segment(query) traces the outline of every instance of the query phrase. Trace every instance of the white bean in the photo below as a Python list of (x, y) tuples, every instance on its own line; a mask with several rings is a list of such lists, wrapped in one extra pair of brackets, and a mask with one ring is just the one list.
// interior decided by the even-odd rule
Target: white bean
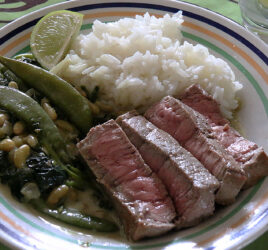
[(0, 127), (2, 127), (4, 123), (7, 119), (7, 116), (4, 114), (0, 114)]
[(0, 142), (0, 150), (4, 151), (9, 152), (15, 147), (15, 142), (14, 144), (13, 140), (9, 139), (5, 139), (1, 141)]
[(31, 147), (33, 148), (38, 144), (38, 140), (37, 139), (34, 135), (30, 134), (29, 135), (25, 137), (24, 141)]
[(14, 81), (10, 81), (8, 85), (8, 87), (16, 89), (18, 89), (18, 84)]
[(2, 138), (7, 135), (10, 136), (12, 133), (12, 124), (7, 120), (6, 119), (2, 127), (0, 127), (0, 138)]
[(61, 199), (65, 198), (69, 190), (69, 187), (65, 185), (62, 185), (58, 187), (53, 190), (48, 197), (47, 202), (48, 205), (51, 206), (55, 206)]
[(14, 163), (17, 168), (21, 168), (25, 166), (26, 161), (30, 154), (30, 147), (27, 145), (25, 144), (21, 146), (14, 152)]
[(23, 133), (25, 130), (25, 124), (21, 121), (19, 121), (15, 123), (13, 127), (13, 132), (15, 135), (19, 135)]
[(43, 103), (43, 104), (42, 106), (45, 111), (53, 121), (57, 119), (57, 114), (54, 108), (49, 105), (51, 104), (47, 103)]
[(24, 141), (22, 136), (14, 136), (12, 139), (16, 146), (17, 147), (21, 147), (19, 146), (23, 145)]

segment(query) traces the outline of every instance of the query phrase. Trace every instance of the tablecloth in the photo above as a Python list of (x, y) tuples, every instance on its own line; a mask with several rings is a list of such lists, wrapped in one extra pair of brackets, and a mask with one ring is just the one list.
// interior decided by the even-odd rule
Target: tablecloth
[[(69, 0), (0, 0), (0, 28), (6, 24), (22, 16), (34, 11), (45, 7), (54, 4), (67, 1)], [(209, 9), (221, 14), (241, 24), (242, 24), (242, 20), (238, 4), (238, 0), (183, 0), (186, 2), (192, 3)], [(268, 249), (268, 232), (267, 232), (255, 241), (242, 250), (263, 250)], [(0, 243), (0, 249), (8, 249)]]

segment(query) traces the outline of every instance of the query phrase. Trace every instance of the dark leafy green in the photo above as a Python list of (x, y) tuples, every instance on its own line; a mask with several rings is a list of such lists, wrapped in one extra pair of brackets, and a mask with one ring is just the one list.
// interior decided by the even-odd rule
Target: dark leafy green
[(41, 193), (41, 196), (45, 197), (56, 187), (62, 184), (67, 180), (68, 176), (67, 172), (57, 165), (42, 152), (35, 152), (27, 159), (26, 164), (28, 167), (18, 169), (14, 165), (9, 163), (8, 159), (8, 155), (6, 152), (0, 151), (0, 172), (1, 182), (9, 186), (13, 195), (20, 200), (24, 197), (20, 192), (20, 191), (25, 184), (29, 182), (33, 182), (36, 183)]
[(52, 189), (64, 183), (68, 177), (68, 175), (66, 171), (59, 166), (55, 164), (53, 164), (52, 160), (47, 157), (43, 152), (36, 152), (31, 156), (27, 159), (26, 164), (30, 170), (32, 170), (33, 176), (34, 174), (34, 179), (38, 186), (41, 193), (45, 195), (51, 193)]

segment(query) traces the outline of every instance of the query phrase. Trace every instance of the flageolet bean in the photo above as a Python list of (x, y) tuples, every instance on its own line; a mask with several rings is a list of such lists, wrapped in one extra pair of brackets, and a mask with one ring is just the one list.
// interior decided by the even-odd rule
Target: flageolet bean
[(45, 97), (41, 99), (41, 105), (42, 107), (45, 103), (49, 103), (49, 100)]
[(35, 91), (33, 88), (31, 88), (24, 93), (31, 97), (35, 95), (36, 92)]
[(55, 123), (57, 126), (59, 128), (68, 132), (72, 132), (76, 129), (68, 122), (63, 120), (56, 120)]
[(30, 149), (29, 145), (24, 144), (18, 148), (14, 153), (14, 163), (17, 168), (21, 168), (25, 166), (26, 160), (30, 155)]
[(66, 197), (67, 194), (69, 190), (69, 187), (66, 185), (60, 185), (60, 186), (56, 188), (51, 192), (49, 196), (48, 195), (47, 203), (49, 206), (53, 206), (57, 205), (60, 200)]
[(14, 144), (13, 140), (9, 139), (5, 139), (1, 141), (0, 142), (0, 150), (4, 151), (9, 152), (15, 147), (15, 142)]
[(38, 140), (37, 139), (34, 135), (30, 134), (29, 135), (25, 137), (24, 141), (31, 147), (33, 148), (38, 144)]
[(23, 145), (24, 141), (22, 136), (14, 136), (12, 139), (15, 144), (16, 147), (21, 147), (19, 146)]
[(15, 123), (13, 127), (13, 132), (15, 135), (19, 135), (23, 133), (25, 130), (25, 124), (21, 121), (19, 121)]
[(54, 108), (49, 105), (51, 104), (47, 103), (43, 103), (43, 104), (42, 106), (45, 111), (53, 121), (57, 119), (57, 114)]
[(77, 201), (78, 199), (78, 195), (77, 190), (73, 188), (69, 188), (68, 197), (67, 198), (68, 200), (74, 202), (72, 201)]
[(8, 87), (15, 88), (13, 89), (18, 89), (18, 84), (14, 81), (10, 81), (8, 85)]
[(7, 116), (4, 114), (0, 114), (0, 127), (2, 127), (4, 123), (7, 119)]
[(5, 120), (4, 124), (3, 124), (1, 128), (0, 126), (0, 138), (2, 138), (7, 135), (10, 136), (12, 133), (12, 124), (7, 120)]

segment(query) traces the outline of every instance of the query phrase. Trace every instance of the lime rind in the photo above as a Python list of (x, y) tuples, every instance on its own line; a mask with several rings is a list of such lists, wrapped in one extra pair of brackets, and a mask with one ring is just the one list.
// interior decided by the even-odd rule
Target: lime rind
[(83, 20), (83, 16), (82, 14), (65, 10), (51, 12), (42, 18), (35, 26), (31, 35), (30, 44), (32, 52), (35, 57), (43, 68), (50, 69), (60, 62), (68, 52), (73, 41), (78, 34), (80, 30)]

